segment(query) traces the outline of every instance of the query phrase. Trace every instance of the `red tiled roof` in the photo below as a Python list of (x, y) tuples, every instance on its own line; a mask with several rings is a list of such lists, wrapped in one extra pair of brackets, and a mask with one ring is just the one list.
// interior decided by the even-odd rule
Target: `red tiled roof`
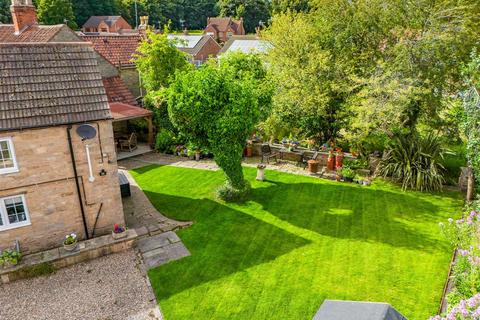
[(28, 42), (47, 42), (51, 41), (56, 34), (65, 26), (63, 25), (33, 25), (28, 28), (17, 35), (15, 33), (15, 29), (13, 25), (0, 25), (0, 43)]
[(96, 28), (102, 22), (104, 22), (110, 27), (116, 23), (121, 17), (122, 16), (92, 16), (84, 23), (83, 28)]
[(115, 121), (125, 120), (138, 118), (145, 117), (153, 115), (153, 112), (138, 106), (134, 106), (123, 103), (115, 102), (109, 104), (111, 113)]
[(235, 31), (237, 31), (240, 22), (236, 21), (229, 17), (211, 17), (213, 18), (209, 18), (209, 23), (208, 25), (213, 27), (214, 28), (218, 31), (222, 32), (226, 32), (229, 26)]
[(132, 65), (134, 64), (132, 60), (134, 54), (141, 41), (142, 36), (138, 34), (133, 35), (80, 35), (85, 41), (92, 42), (94, 49), (115, 66), (124, 65)]
[(116, 76), (112, 77), (103, 79), (103, 83), (110, 103), (115, 102), (119, 102), (131, 105), (136, 105), (138, 104), (133, 94), (128, 88), (123, 80), (120, 76)]

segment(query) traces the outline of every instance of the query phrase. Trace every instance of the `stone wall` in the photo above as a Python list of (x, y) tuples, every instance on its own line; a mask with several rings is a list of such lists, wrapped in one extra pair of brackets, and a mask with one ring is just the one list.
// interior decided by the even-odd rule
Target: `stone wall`
[(130, 67), (123, 67), (119, 70), (121, 78), (123, 79), (126, 85), (133, 94), (135, 98), (136, 98), (142, 95), (141, 89), (140, 88), (140, 84), (139, 75), (134, 65)]
[[(20, 242), (21, 251), (25, 254), (56, 247), (62, 243), (66, 233), (76, 232), (82, 240), (85, 236), (68, 143), (66, 126), (0, 133), (0, 137), (12, 137), (20, 172), (0, 175), (0, 197), (24, 194), (30, 218), (31, 225), (0, 232), (0, 249), (10, 247), (15, 239)], [(124, 224), (123, 211), (119, 189), (115, 147), (113, 139), (112, 121), (100, 121), (91, 123), (99, 132), (93, 140), (82, 141), (75, 131), (78, 126), (74, 125), (71, 131), (83, 203), (85, 209), (89, 234), (92, 234), (96, 214), (102, 206), (96, 229), (96, 236), (110, 232), (114, 223)], [(89, 145), (95, 181), (88, 182), (88, 166), (85, 146)], [(104, 177), (99, 174), (102, 169), (107, 173)]]

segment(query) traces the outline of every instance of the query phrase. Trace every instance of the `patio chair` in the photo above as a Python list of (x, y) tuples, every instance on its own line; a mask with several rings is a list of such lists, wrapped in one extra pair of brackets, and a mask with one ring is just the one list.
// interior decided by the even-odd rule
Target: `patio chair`
[(265, 160), (265, 158), (268, 164), (270, 160), (270, 159), (274, 158), (276, 163), (277, 161), (277, 159), (278, 153), (272, 151), (269, 144), (262, 144), (261, 149), (262, 158), (261, 162), (263, 163)]
[(128, 139), (120, 139), (119, 142), (119, 148), (121, 151), (125, 150), (131, 152), (136, 149), (137, 149), (137, 135), (134, 133), (132, 133)]
[(304, 169), (306, 169), (309, 160), (318, 160), (319, 154), (320, 156), (319, 152), (316, 151), (311, 157), (307, 156), (303, 156), (302, 162), (303, 164)]

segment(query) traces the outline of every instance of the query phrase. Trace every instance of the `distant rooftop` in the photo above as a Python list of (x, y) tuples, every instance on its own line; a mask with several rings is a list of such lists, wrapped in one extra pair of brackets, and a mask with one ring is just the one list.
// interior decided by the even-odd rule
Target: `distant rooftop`
[(169, 36), (168, 34), (168, 39), (175, 39), (179, 41), (175, 44), (179, 48), (185, 48), (192, 49), (202, 40), (203, 36), (204, 35), (176, 35), (170, 34)]
[(265, 40), (260, 39), (254, 36), (233, 36), (226, 42), (224, 46), (220, 52), (222, 54), (227, 52), (238, 51), (245, 53), (264, 53), (268, 51), (268, 50), (272, 48), (272, 44)]
[(94, 35), (80, 34), (80, 37), (84, 40), (93, 43), (93, 48), (112, 64), (116, 66), (122, 65), (123, 66), (134, 66), (133, 57), (142, 39), (142, 35), (138, 34), (128, 34), (123, 35), (115, 34), (106, 34)]

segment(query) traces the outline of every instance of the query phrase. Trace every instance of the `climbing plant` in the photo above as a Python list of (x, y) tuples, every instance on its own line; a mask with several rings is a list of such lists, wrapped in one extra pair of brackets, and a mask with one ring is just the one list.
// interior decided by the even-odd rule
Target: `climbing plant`
[(479, 92), (480, 84), (480, 56), (475, 50), (472, 54), (472, 61), (464, 67), (464, 72), (468, 89), (462, 93), (463, 103), (465, 113), (462, 126), (467, 139), (467, 157), (469, 164), (473, 170), (476, 180), (476, 187), (478, 191), (480, 188), (480, 96)]

